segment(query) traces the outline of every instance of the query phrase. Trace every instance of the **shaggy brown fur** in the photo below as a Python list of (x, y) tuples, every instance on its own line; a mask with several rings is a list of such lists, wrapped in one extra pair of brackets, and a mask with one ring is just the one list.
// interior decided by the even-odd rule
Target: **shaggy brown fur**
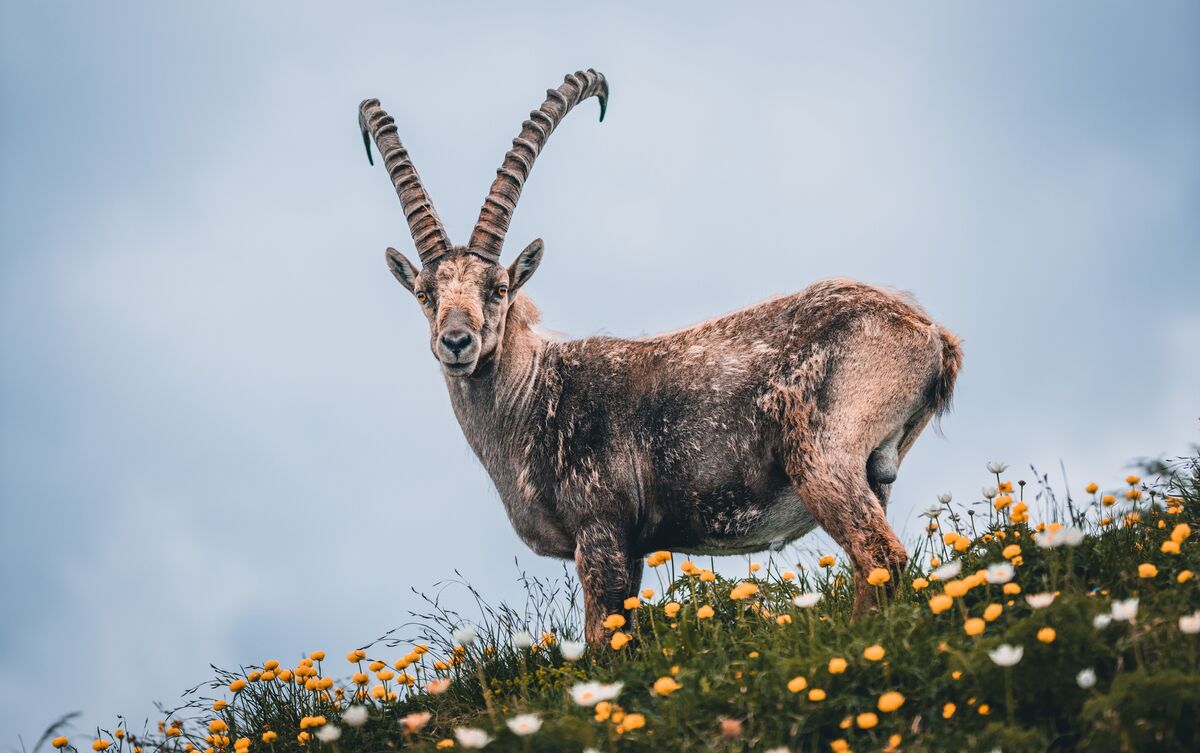
[[(537, 332), (538, 310), (521, 290), (541, 260), (542, 243), (535, 240), (506, 270), (489, 249), (435, 248), (420, 270), (393, 248), (387, 254), (393, 273), (420, 301), (430, 324), (431, 348), (443, 367), (453, 407), (467, 439), (494, 481), (518, 536), (537, 553), (576, 561), (585, 597), (587, 638), (594, 643), (608, 637), (601, 622), (638, 589), (644, 554), (660, 549), (696, 553), (741, 553), (782, 546), (820, 525), (849, 555), (855, 572), (857, 613), (872, 606), (865, 575), (878, 566), (899, 574), (907, 553), (887, 523), (885, 509), (899, 464), (929, 419), (947, 409), (962, 356), (958, 338), (936, 325), (914, 302), (890, 291), (847, 280), (828, 280), (674, 333), (632, 340), (600, 337), (559, 343)], [(567, 79), (555, 101), (577, 102), (587, 91), (608, 93), (602, 78)], [(409, 214), (413, 227), (431, 228), (429, 217), (413, 222), (424, 208), (419, 202)], [(391, 121), (372, 110), (365, 122)], [(492, 216), (509, 204), (491, 200)], [(416, 175), (410, 164), (393, 175)]]

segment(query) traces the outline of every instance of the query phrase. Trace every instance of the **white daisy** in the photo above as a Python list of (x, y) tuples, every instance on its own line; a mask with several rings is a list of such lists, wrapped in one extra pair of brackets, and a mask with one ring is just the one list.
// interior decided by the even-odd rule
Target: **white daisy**
[(1114, 620), (1121, 621), (1132, 622), (1136, 619), (1138, 608), (1138, 598), (1130, 598), (1123, 600), (1115, 600), (1111, 606), (1111, 615)]
[(804, 608), (809, 608), (815, 606), (823, 596), (820, 592), (809, 592), (807, 593), (801, 593), (794, 598), (793, 602), (797, 607)]
[(575, 683), (569, 690), (570, 695), (575, 703), (582, 706), (593, 706), (602, 701), (609, 701), (617, 697), (623, 688), (623, 683), (618, 682), (609, 684), (596, 682)]
[(462, 747), (472, 749), (481, 749), (490, 743), (494, 739), (487, 732), (479, 728), (461, 727), (455, 727), (454, 732), (455, 738)]
[(1026, 596), (1026, 600), (1029, 606), (1034, 609), (1041, 609), (1049, 606), (1054, 601), (1056, 594), (1052, 592), (1042, 592), (1044, 593), (1031, 594)]
[(1009, 667), (1014, 665), (1020, 661), (1023, 655), (1023, 647), (1019, 646), (1013, 646), (1009, 644), (1001, 644), (988, 654), (994, 663), (1002, 667)]
[(991, 564), (986, 570), (985, 579), (990, 584), (1003, 584), (1009, 582), (1014, 577), (1015, 571), (1013, 566), (1007, 562)]
[(346, 710), (342, 715), (342, 720), (347, 726), (354, 727), (360, 727), (367, 721), (368, 715), (368, 711), (365, 706), (357, 705), (353, 705)]
[(506, 721), (506, 724), (512, 732), (520, 736), (526, 736), (537, 732), (542, 727), (542, 721), (537, 714), (522, 714)]
[(315, 735), (318, 740), (325, 743), (332, 743), (341, 737), (341, 729), (331, 724), (326, 724), (319, 729)]
[(953, 578), (960, 574), (962, 567), (961, 560), (954, 560), (935, 569), (931, 574), (932, 579), (942, 581)]

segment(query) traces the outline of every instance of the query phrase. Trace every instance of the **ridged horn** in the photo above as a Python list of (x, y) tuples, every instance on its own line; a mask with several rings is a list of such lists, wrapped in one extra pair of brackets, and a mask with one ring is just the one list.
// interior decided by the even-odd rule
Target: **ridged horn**
[(373, 165), (370, 142), (372, 137), (399, 198), (422, 264), (427, 264), (450, 251), (451, 246), (443, 225), (406, 150), (400, 141), (394, 119), (381, 108), (378, 99), (367, 99), (362, 102), (359, 109), (359, 124), (369, 161)]
[(508, 151), (486, 198), (467, 247), (468, 251), (498, 262), (511, 217), (534, 162), (551, 134), (570, 110), (587, 98), (597, 96), (600, 106), (600, 121), (604, 120), (609, 92), (607, 82), (602, 74), (590, 69), (567, 75), (558, 89), (548, 89), (545, 102), (523, 123), (521, 132), (513, 141), (513, 147)]

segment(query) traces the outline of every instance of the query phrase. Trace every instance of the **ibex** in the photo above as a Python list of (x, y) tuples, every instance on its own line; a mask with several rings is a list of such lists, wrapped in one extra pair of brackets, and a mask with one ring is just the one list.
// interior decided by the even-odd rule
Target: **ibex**
[(926, 423), (947, 408), (962, 355), (958, 339), (900, 294), (848, 280), (829, 280), (669, 334), (635, 339), (595, 337), (571, 341), (552, 340), (535, 329), (540, 313), (523, 289), (543, 258), (543, 242), (534, 239), (507, 268), (499, 263), (506, 231), (531, 167), (552, 133), (572, 107), (595, 95), (603, 121), (609, 92), (604, 75), (590, 70), (566, 76), (522, 126), (496, 175), (467, 245), (453, 247), (389, 116), (374, 98), (362, 102), (358, 116), (369, 159), (372, 136), (403, 207), (421, 264), (420, 270), (394, 247), (385, 252), (392, 274), (415, 296), (430, 325), (430, 348), (440, 363), (455, 412), (467, 440), (491, 476), (519, 538), (541, 555), (575, 560), (585, 597), (585, 637), (594, 644), (608, 638), (602, 621), (638, 590), (645, 554), (655, 550), (729, 554), (781, 547), (819, 525), (847, 552), (854, 570), (856, 615), (874, 602), (865, 576), (876, 567), (898, 575), (907, 562), (907, 552), (887, 523), (885, 508), (898, 467)]

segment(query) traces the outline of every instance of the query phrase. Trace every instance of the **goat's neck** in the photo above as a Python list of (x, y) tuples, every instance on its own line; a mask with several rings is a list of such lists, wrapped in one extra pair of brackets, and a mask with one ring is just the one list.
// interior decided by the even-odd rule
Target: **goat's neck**
[(499, 357), (493, 362), (484, 365), (482, 372), (467, 378), (446, 378), (453, 407), (466, 438), (497, 484), (502, 487), (501, 479), (512, 473), (520, 464), (527, 446), (528, 426), (535, 407), (546, 400), (546, 361), (553, 342), (533, 330), (532, 326), (537, 320), (537, 309), (526, 299), (521, 310), (510, 312)]

